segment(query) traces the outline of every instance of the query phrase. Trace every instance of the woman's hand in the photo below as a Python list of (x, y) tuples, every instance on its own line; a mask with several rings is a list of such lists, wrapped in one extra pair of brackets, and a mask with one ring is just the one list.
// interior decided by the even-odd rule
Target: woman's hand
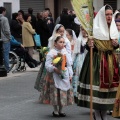
[(24, 47), (21, 43), (21, 47), (24, 48)]
[(55, 66), (54, 71), (55, 73), (60, 74), (61, 74), (61, 71), (57, 68)]
[(94, 40), (93, 39), (89, 39), (88, 42), (88, 46), (94, 48)]
[(112, 39), (112, 44), (114, 47), (118, 46), (118, 40), (116, 39)]

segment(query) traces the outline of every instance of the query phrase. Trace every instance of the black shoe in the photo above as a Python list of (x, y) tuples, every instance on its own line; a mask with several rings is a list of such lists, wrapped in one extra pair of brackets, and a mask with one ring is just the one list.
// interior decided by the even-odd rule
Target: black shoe
[(53, 111), (52, 115), (53, 113), (53, 117), (59, 117), (59, 114), (55, 114)]
[(67, 115), (64, 113), (59, 113), (60, 118), (61, 117), (65, 117)]
[(93, 119), (96, 120), (95, 113), (93, 113)]
[(38, 67), (41, 63), (42, 62), (37, 61), (37, 65)]

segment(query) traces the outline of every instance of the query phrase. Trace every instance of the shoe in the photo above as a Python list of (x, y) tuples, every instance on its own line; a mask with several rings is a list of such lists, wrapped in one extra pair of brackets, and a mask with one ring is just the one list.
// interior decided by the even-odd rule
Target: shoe
[(37, 65), (38, 67), (41, 63), (42, 62), (37, 61)]
[(53, 113), (53, 117), (59, 117), (59, 114), (55, 114), (53, 111), (52, 115)]
[(93, 119), (96, 120), (95, 113), (93, 113)]
[(61, 117), (65, 117), (67, 115), (64, 113), (59, 113), (60, 118)]
[(112, 114), (113, 111), (107, 111), (108, 116), (109, 115), (113, 115)]

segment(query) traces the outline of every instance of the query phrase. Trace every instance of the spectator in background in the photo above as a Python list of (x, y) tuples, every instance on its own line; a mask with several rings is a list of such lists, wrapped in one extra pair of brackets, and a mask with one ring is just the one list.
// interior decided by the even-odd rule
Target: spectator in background
[(36, 23), (36, 18), (33, 14), (33, 9), (32, 8), (28, 8), (28, 14), (32, 15), (31, 16), (31, 21), (30, 22), (33, 28), (34, 29), (35, 29)]
[(10, 44), (10, 40), (11, 36), (9, 23), (7, 18), (5, 17), (6, 13), (6, 8), (2, 7), (0, 7), (0, 12), (1, 26), (1, 38), (3, 42), (3, 54), (5, 67), (8, 73), (9, 71), (9, 58)]
[(32, 27), (30, 23), (31, 19), (31, 16), (29, 14), (25, 14), (24, 17), (25, 22), (23, 22), (22, 29), (22, 35), (23, 45), (27, 50), (28, 48), (28, 52), (31, 57), (33, 57), (33, 47), (35, 46), (33, 38), (33, 34), (35, 34), (36, 33), (34, 29)]
[(24, 21), (24, 11), (23, 10), (19, 10), (18, 13), (18, 20), (20, 23), (22, 25)]
[(13, 13), (12, 15), (12, 19), (10, 23), (11, 35), (14, 36), (14, 37), (17, 41), (22, 43), (22, 26), (19, 21), (18, 17), (18, 13)]
[(52, 17), (52, 12), (51, 14), (50, 8), (44, 8), (46, 9), (44, 10), (49, 12), (48, 16), (51, 17)]
[(48, 40), (51, 35), (50, 32), (49, 28), (46, 22), (45, 20), (44, 22), (44, 15), (43, 17), (44, 12), (39, 12), (41, 13), (37, 13), (37, 18), (36, 27), (36, 31), (38, 35), (39, 33), (41, 40), (41, 45), (46, 47), (47, 45), (48, 47)]
[(50, 31), (51, 36), (54, 28), (54, 22), (52, 17), (49, 17), (49, 11), (48, 10), (43, 12), (44, 18), (45, 21), (48, 26), (49, 29)]
[(69, 10), (68, 12), (68, 8), (63, 8), (62, 13), (60, 16), (60, 20), (59, 24), (62, 24), (65, 28), (66, 29), (71, 29), (72, 23), (73, 19), (74, 20), (72, 15), (71, 15)]

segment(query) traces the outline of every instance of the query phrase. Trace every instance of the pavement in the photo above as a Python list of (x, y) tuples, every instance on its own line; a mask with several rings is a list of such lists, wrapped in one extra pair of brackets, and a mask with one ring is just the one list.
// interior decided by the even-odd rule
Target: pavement
[[(36, 90), (34, 88), (35, 81), (37, 76), (37, 74), (40, 68), (40, 66), (39, 66), (35, 68), (29, 68), (28, 65), (26, 71), (22, 72), (12, 73), (13, 72), (8, 73), (7, 77), (0, 77), (0, 120), (86, 120), (90, 119), (90, 109), (80, 107), (76, 106), (76, 104), (69, 106), (63, 108), (64, 112), (68, 115), (64, 118), (55, 118), (52, 116), (53, 108), (51, 105), (48, 105), (40, 104), (38, 100), (39, 96), (40, 93)], [(109, 115), (108, 118), (108, 120), (118, 120)], [(39, 58), (37, 52), (36, 54), (35, 52), (34, 57), (37, 60)]]

